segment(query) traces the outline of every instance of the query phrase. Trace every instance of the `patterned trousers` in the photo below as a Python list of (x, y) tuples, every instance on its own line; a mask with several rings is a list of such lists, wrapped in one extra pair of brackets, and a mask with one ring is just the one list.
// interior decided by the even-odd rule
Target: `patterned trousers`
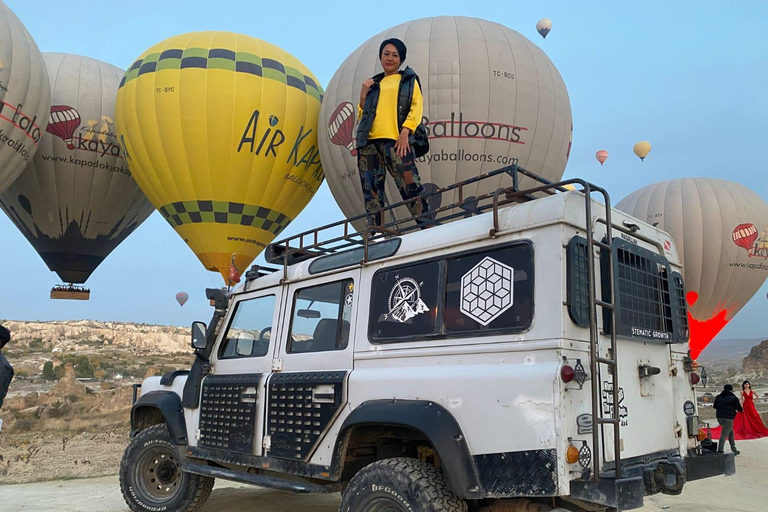
[[(376, 212), (373, 216), (369, 216), (368, 225), (382, 225), (382, 211), (375, 212), (384, 207), (385, 173), (387, 170), (393, 178), (401, 196), (404, 201), (418, 197), (424, 192), (424, 188), (421, 184), (413, 152), (409, 151), (402, 159), (398, 156), (395, 147), (395, 141), (387, 139), (376, 139), (371, 141), (365, 146), (358, 149), (358, 168), (364, 199), (366, 211), (370, 213)], [(423, 217), (428, 217), (428, 206), (425, 198), (407, 203), (407, 208), (418, 224), (425, 224)]]

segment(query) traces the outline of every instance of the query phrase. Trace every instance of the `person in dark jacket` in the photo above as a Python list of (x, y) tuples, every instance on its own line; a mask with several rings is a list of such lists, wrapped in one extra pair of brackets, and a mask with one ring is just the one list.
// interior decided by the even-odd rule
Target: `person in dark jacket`
[[(10, 339), (10, 331), (6, 328), (0, 325), (0, 408), (1, 408), (9, 387), (10, 383), (13, 378), (14, 374), (13, 368), (2, 353), (2, 349)], [(2, 420), (0, 420), (0, 431), (2, 428)]]
[[(357, 149), (358, 167), (367, 212), (372, 213), (384, 207), (385, 169), (391, 174), (403, 200), (416, 199), (407, 204), (410, 213), (423, 225), (427, 223), (428, 207), (424, 198), (417, 199), (424, 191), (415, 162), (415, 157), (411, 144), (412, 136), (421, 122), (423, 111), (423, 98), (418, 77), (410, 67), (400, 70), (401, 64), (405, 61), (407, 49), (404, 43), (398, 39), (392, 38), (382, 42), (379, 49), (379, 56), (384, 72), (365, 80), (362, 85), (358, 107)], [(382, 225), (381, 211), (369, 217), (368, 224)]]
[(716, 416), (718, 423), (722, 426), (718, 447), (718, 452), (723, 454), (726, 437), (728, 439), (732, 452), (737, 455), (740, 453), (736, 448), (733, 427), (733, 422), (737, 412), (742, 412), (742, 407), (739, 400), (733, 393), (733, 386), (730, 384), (726, 384), (723, 391), (715, 398), (714, 407), (716, 411)]

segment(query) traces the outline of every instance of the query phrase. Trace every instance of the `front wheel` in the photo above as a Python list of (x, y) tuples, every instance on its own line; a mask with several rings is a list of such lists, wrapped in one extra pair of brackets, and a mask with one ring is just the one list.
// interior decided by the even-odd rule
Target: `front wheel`
[(467, 503), (454, 495), (440, 471), (433, 466), (417, 459), (405, 458), (393, 458), (375, 462), (358, 471), (343, 494), (339, 512), (467, 512)]
[(132, 439), (123, 456), (120, 468), (120, 484), (123, 496), (130, 509), (135, 512), (152, 512), (156, 511), (179, 512), (193, 512), (203, 505), (208, 498), (214, 485), (214, 479), (183, 472), (177, 456), (177, 446), (171, 441), (167, 428), (163, 423), (148, 428), (140, 432)]

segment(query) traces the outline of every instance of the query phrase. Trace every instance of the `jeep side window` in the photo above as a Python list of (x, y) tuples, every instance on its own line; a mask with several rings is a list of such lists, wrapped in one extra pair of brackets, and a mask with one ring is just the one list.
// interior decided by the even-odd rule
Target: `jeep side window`
[(293, 311), (287, 353), (300, 353), (342, 350), (347, 346), (349, 337), (354, 283), (351, 279), (305, 288), (297, 291), (294, 296)]
[(533, 255), (532, 246), (527, 243), (521, 243), (494, 250), (461, 255), (447, 259), (448, 263), (444, 315), (445, 334), (502, 330), (522, 331), (528, 329), (532, 323), (534, 287), (533, 282)]
[(250, 357), (262, 357), (268, 354), (276, 299), (274, 294), (253, 299), (243, 300), (238, 302), (223, 343), (219, 352), (219, 359)]
[(441, 261), (432, 261), (378, 272), (373, 276), (371, 310), (369, 321), (369, 332), (372, 340), (380, 340), (432, 335), (437, 332), (438, 320), (437, 316), (442, 280)]

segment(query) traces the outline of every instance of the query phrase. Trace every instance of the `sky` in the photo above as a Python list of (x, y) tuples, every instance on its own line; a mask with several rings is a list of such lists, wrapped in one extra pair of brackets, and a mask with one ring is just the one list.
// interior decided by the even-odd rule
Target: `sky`
[[(300, 2), (255, 2), (251, 0), (191, 0), (100, 2), (37, 0), (4, 0), (25, 25), (43, 52), (79, 53), (126, 69), (145, 49), (173, 35), (202, 30), (225, 30), (255, 36), (284, 48), (310, 68), (325, 87), (343, 60), (368, 38), (392, 26), (418, 18), (442, 15), (465, 15), (496, 21), (523, 34), (544, 50), (563, 76), (570, 95), (574, 126), (573, 145), (565, 176), (585, 178), (608, 188), (614, 203), (641, 186), (669, 179), (695, 176), (725, 178), (748, 186), (768, 201), (765, 154), (768, 125), (768, 59), (767, 2), (740, 2), (737, 7), (718, 1), (686, 2), (647, 1), (640, 5), (624, 2), (518, 1)], [(59, 281), (6, 216), (0, 213), (0, 319), (28, 320), (87, 319), (182, 325), (210, 318), (211, 311), (203, 288), (222, 286), (221, 276), (208, 272), (156, 211), (101, 264), (88, 281), (91, 301), (49, 301), (49, 289)], [(768, 328), (765, 319), (768, 289), (767, 283), (721, 333), (720, 338), (767, 338)], [(343, 218), (325, 183), (304, 211), (282, 233), (280, 238)], [(642, 164), (632, 153), (632, 144), (641, 139), (650, 140), (654, 149)], [(534, 30), (541, 17), (551, 18), (554, 28), (545, 41)], [(601, 168), (594, 156), (597, 149), (608, 149), (610, 160)], [(182, 309), (173, 296), (182, 289), (191, 295)]]

